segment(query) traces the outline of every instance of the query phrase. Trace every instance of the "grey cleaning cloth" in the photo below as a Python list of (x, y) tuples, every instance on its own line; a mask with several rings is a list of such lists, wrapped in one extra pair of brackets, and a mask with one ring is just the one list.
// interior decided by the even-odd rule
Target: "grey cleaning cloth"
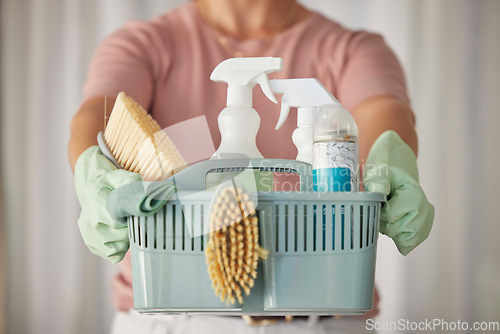
[(160, 182), (133, 182), (120, 187), (112, 191), (109, 196), (107, 202), (107, 209), (113, 219), (120, 223), (126, 224), (127, 217), (132, 216), (149, 216), (154, 214), (160, 210), (166, 203), (178, 190), (172, 179), (168, 179)]

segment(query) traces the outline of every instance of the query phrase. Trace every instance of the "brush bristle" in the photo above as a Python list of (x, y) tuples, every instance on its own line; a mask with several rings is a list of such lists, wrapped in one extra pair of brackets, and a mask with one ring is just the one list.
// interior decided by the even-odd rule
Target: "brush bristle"
[(182, 169), (187, 165), (185, 161), (173, 143), (166, 134), (162, 132), (160, 127), (152, 117), (135, 101), (130, 97), (121, 92), (118, 96), (115, 103), (104, 134), (105, 141), (113, 155), (122, 168), (136, 173), (140, 173), (145, 181), (161, 181), (171, 176)]
[(243, 300), (243, 293), (249, 295), (257, 275), (257, 267), (259, 259), (265, 258), (268, 254), (259, 244), (259, 236), (258, 219), (255, 213), (255, 208), (247, 193), (241, 188), (228, 187), (222, 190), (214, 202), (209, 220), (210, 234), (208, 244), (205, 253), (209, 276), (216, 294), (224, 302), (233, 304), (237, 301), (241, 304)]

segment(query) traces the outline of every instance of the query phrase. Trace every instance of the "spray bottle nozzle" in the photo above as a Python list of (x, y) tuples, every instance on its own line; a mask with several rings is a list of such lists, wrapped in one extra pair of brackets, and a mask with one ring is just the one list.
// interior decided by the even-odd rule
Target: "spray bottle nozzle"
[(282, 79), (270, 80), (271, 88), (274, 93), (284, 94), (282, 98), (280, 116), (276, 128), (277, 131), (283, 124), (287, 118), (291, 107), (303, 108), (308, 107), (307, 111), (311, 111), (311, 108), (317, 109), (319, 106), (327, 104), (337, 105), (341, 105), (339, 101), (323, 86), (319, 80), (312, 78), (304, 78), (302, 79)]
[(252, 90), (255, 84), (259, 84), (264, 94), (273, 102), (278, 103), (272, 91), (267, 74), (277, 71), (282, 70), (282, 59), (274, 57), (255, 57), (253, 58), (230, 58), (220, 63), (214, 70), (211, 75), (210, 80), (217, 82), (224, 82), (228, 83), (228, 92), (227, 105), (240, 105), (251, 106), (252, 102)]

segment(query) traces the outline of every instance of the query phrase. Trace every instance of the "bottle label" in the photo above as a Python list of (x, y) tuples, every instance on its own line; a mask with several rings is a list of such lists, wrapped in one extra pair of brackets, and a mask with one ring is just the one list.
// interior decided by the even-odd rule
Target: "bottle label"
[(358, 144), (355, 142), (317, 142), (313, 144), (313, 178), (314, 190), (323, 192), (338, 191), (358, 191)]
[(350, 168), (341, 167), (339, 168), (322, 168), (313, 170), (313, 190), (315, 191), (326, 192), (351, 191), (351, 177)]

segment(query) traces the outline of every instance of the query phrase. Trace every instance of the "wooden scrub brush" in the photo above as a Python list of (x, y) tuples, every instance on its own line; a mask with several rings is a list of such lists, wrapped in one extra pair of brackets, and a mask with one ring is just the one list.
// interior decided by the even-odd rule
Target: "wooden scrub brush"
[(186, 163), (182, 156), (173, 143), (163, 131), (154, 119), (135, 101), (124, 93), (120, 92), (117, 98), (104, 133), (104, 139), (112, 155), (120, 167), (129, 171), (141, 174), (144, 181), (161, 181), (171, 176), (186, 167)]
[(208, 271), (215, 293), (223, 302), (235, 304), (236, 300), (241, 304), (243, 300), (243, 292), (248, 296), (257, 276), (257, 269), (258, 261), (267, 257), (267, 251), (259, 246), (259, 227), (254, 205), (249, 196), (242, 187), (237, 187), (234, 183), (234, 187), (228, 186), (218, 191), (218, 195), (214, 199), (209, 218), (210, 235), (205, 254)]

